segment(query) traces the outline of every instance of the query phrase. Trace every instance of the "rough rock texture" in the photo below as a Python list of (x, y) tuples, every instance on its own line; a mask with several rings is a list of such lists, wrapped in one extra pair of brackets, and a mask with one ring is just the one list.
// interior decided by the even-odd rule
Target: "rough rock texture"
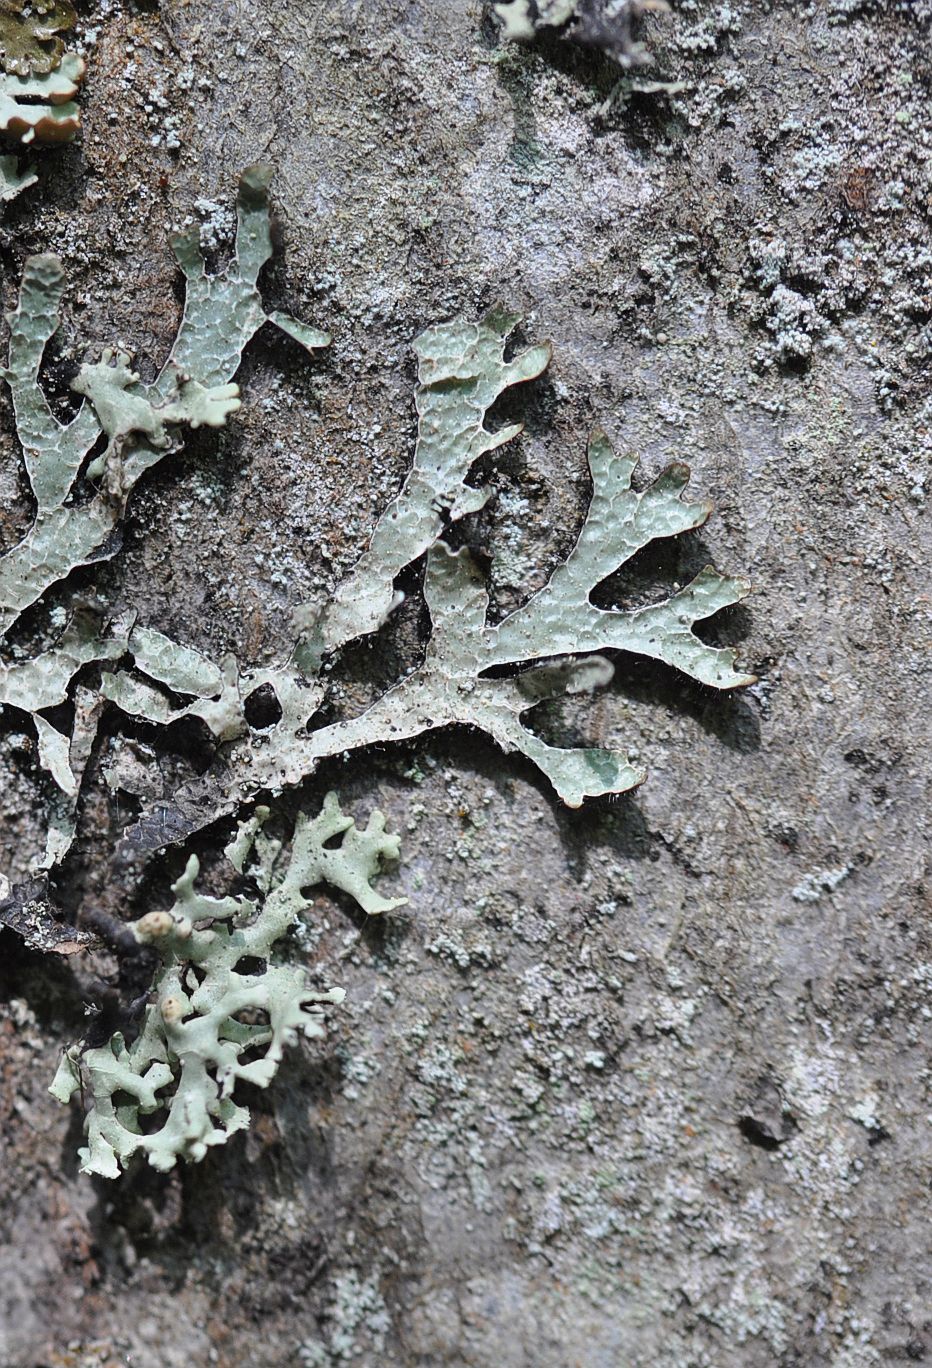
[[(929, 0), (680, 1), (640, 26), (656, 62), (643, 78), (687, 83), (681, 92), (633, 93), (607, 61), (557, 40), (506, 48), (478, 0), (268, 4), (260, 0), (85, 5), (85, 134), (75, 146), (51, 152), (3, 227), (6, 308), (25, 254), (54, 248), (73, 277), (64, 335), (47, 377), (60, 388), (105, 345), (125, 345), (149, 379), (169, 349), (179, 307), (166, 233), (194, 207), (208, 247), (226, 250), (237, 172), (256, 158), (274, 163), (282, 245), (267, 298), (333, 331), (335, 345), (318, 361), (274, 334), (255, 343), (241, 372), (244, 407), (227, 432), (195, 438), (134, 493), (121, 556), (77, 581), (185, 642), (259, 664), (286, 641), (290, 611), (347, 571), (411, 461), (413, 338), (429, 323), (502, 300), (525, 313), (527, 339), (556, 342), (551, 370), (506, 406), (529, 427), (497, 477), (498, 499), (465, 528), (470, 546), (491, 553), (499, 611), (519, 603), (568, 549), (585, 501), (585, 434), (596, 421), (644, 459), (644, 479), (681, 457), (719, 511), (706, 528), (611, 589), (616, 602), (646, 598), (710, 560), (752, 574), (757, 594), (713, 629), (761, 679), (749, 692), (724, 698), (641, 661), (621, 662), (615, 688), (596, 705), (552, 714), (552, 733), (637, 745), (651, 778), (633, 798), (567, 813), (528, 767), (478, 738), (451, 734), (326, 768), (313, 793), (338, 784), (348, 811), (382, 808), (403, 838), (403, 865), (385, 887), (411, 904), (377, 922), (321, 895), (296, 947), (323, 981), (349, 989), (326, 1039), (293, 1052), (272, 1090), (251, 1097), (255, 1127), (195, 1168), (105, 1182), (76, 1175), (80, 1123), (45, 1093), (63, 1044), (85, 1030), (85, 1002), (110, 1017), (141, 987), (103, 955), (43, 956), (4, 932), (0, 944), (0, 1363), (6, 1368), (340, 1365), (848, 1368), (932, 1359), (928, 1058), (932, 953), (924, 896), (923, 767), (928, 763), (928, 475), (932, 333), (932, 71)], [(61, 893), (70, 907), (128, 918), (163, 904), (184, 853), (143, 865), (113, 853), (132, 806), (92, 787)], [(21, 875), (43, 838), (29, 739), (7, 718), (0, 733), (0, 816), (6, 872)], [(413, 599), (392, 633), (348, 662), (345, 698), (355, 707), (422, 631)], [(189, 737), (169, 752), (142, 727), (114, 759), (156, 790), (188, 775)], [(0, 545), (20, 535), (30, 515), (6, 396), (0, 447)], [(199, 843), (205, 868), (215, 868), (226, 830)]]

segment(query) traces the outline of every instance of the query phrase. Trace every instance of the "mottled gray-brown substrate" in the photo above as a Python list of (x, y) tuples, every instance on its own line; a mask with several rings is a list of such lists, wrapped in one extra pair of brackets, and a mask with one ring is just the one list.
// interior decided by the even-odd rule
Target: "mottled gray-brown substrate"
[[(498, 605), (515, 604), (565, 553), (585, 503), (584, 439), (595, 421), (643, 456), (645, 477), (681, 457), (718, 510), (710, 524), (615, 586), (616, 599), (653, 593), (709, 561), (755, 581), (749, 606), (711, 627), (761, 679), (742, 696), (720, 696), (630, 659), (607, 696), (549, 717), (552, 733), (632, 745), (651, 770), (635, 796), (568, 814), (530, 769), (479, 738), (452, 734), (331, 767), (309, 794), (335, 783), (356, 812), (379, 804), (403, 836), (404, 862), (384, 888), (410, 896), (410, 908), (367, 926), (321, 895), (302, 950), (349, 993), (324, 1042), (294, 1050), (275, 1086), (254, 1098), (254, 1128), (195, 1169), (98, 1183), (76, 1174), (80, 1121), (45, 1093), (59, 1055), (113, 964), (28, 954), (4, 934), (0, 1018), (0, 1362), (3, 1368), (402, 1365), (496, 1368), (862, 1368), (932, 1359), (929, 1060), (932, 952), (924, 895), (923, 768), (928, 762), (929, 539), (924, 530), (932, 411), (932, 50), (929, 0), (680, 0), (642, 26), (656, 62), (635, 77), (687, 83), (678, 93), (631, 93), (603, 109), (617, 72), (564, 42), (505, 48), (479, 1), (102, 0), (82, 7), (89, 66), (83, 139), (43, 158), (41, 182), (12, 208), (3, 243), (6, 308), (27, 251), (58, 250), (74, 281), (51, 385), (118, 340), (150, 371), (166, 353), (180, 309), (166, 232), (191, 212), (223, 253), (238, 170), (257, 158), (273, 162), (281, 244), (267, 294), (336, 336), (331, 352), (309, 363), (288, 340), (261, 339), (244, 368), (244, 408), (231, 428), (163, 464), (133, 498), (121, 556), (81, 581), (183, 640), (258, 663), (285, 645), (291, 608), (348, 569), (411, 459), (413, 338), (429, 322), (503, 301), (525, 312), (524, 336), (556, 344), (550, 372), (508, 404), (529, 428), (499, 465), (496, 502), (466, 529), (471, 544), (493, 555)], [(179, 856), (136, 869), (112, 854), (126, 807), (90, 796), (65, 897), (125, 917), (161, 903)], [(41, 839), (41, 811), (22, 732), (7, 722), (0, 738), (0, 822), (8, 863), (23, 870)], [(412, 599), (392, 641), (349, 662), (347, 707), (416, 647), (422, 627)], [(5, 396), (0, 466), (0, 538), (10, 545), (29, 511)], [(141, 729), (134, 762), (169, 786), (187, 774), (183, 738), (174, 757)]]

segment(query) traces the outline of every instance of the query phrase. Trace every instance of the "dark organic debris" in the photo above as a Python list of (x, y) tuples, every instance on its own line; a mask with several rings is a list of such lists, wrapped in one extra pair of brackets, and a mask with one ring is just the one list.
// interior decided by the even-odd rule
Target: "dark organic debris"
[(747, 1105), (737, 1122), (740, 1133), (750, 1143), (766, 1151), (773, 1151), (790, 1139), (798, 1129), (798, 1123), (787, 1107), (782, 1091), (776, 1081), (767, 1074), (763, 1074), (755, 1082), (747, 1099)]
[(95, 939), (87, 933), (60, 920), (49, 897), (47, 878), (38, 877), (14, 886), (8, 895), (0, 901), (0, 925), (18, 934), (29, 947), (43, 952), (70, 955), (86, 950), (95, 944)]
[(495, 12), (503, 22), (506, 36), (521, 39), (532, 38), (536, 33), (550, 28), (569, 41), (598, 50), (624, 68), (649, 64), (651, 58), (644, 45), (634, 38), (634, 29), (637, 19), (646, 11), (667, 12), (668, 6), (664, 0), (507, 0), (494, 6)]

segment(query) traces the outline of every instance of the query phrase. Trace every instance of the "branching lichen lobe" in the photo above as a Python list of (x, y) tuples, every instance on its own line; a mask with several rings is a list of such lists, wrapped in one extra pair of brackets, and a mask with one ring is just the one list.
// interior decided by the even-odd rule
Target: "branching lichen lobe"
[[(165, 424), (218, 425), (236, 406), (235, 376), (245, 347), (266, 321), (301, 337), (308, 350), (328, 345), (327, 335), (264, 308), (257, 283), (260, 270), (271, 254), (266, 167), (253, 167), (242, 175), (238, 199), (238, 224), (234, 258), (225, 271), (210, 276), (196, 240), (185, 234), (172, 243), (187, 284), (184, 314), (169, 357), (154, 382), (145, 386), (129, 368), (128, 358), (105, 352), (106, 361), (82, 369), (75, 386), (90, 399), (68, 425), (54, 417), (37, 379), (45, 347), (57, 329), (65, 276), (56, 257), (44, 256), (27, 261), (19, 304), (11, 318), (11, 354), (5, 377), (12, 389), (18, 424), (22, 413), (28, 472), (37, 498), (36, 521), (24, 540), (0, 559), (0, 633), (8, 631), (20, 614), (56, 583), (81, 566), (109, 556), (107, 541), (123, 517), (130, 492), (141, 477), (176, 446), (165, 432)], [(110, 439), (107, 458), (95, 474), (105, 477), (95, 497), (77, 504), (67, 502), (81, 467), (102, 432)]]
[[(601, 430), (588, 443), (593, 496), (575, 547), (542, 588), (500, 622), (490, 622), (488, 588), (467, 548), (454, 552), (444, 539), (451, 526), (484, 507), (492, 486), (474, 482), (476, 462), (515, 439), (523, 425), (487, 428), (489, 409), (509, 387), (539, 377), (551, 359), (547, 342), (510, 355), (507, 342), (519, 319), (497, 306), (479, 324), (459, 317), (428, 328), (416, 339), (418, 433), (410, 473), (375, 525), (367, 551), (329, 600), (298, 609), (293, 647), (280, 663), (245, 671), (232, 655), (218, 662), (131, 617), (79, 614), (38, 654), (23, 660), (9, 642), (19, 616), (78, 568), (109, 555), (133, 487), (179, 442), (184, 429), (225, 424), (240, 406), (236, 375), (244, 348), (267, 321), (312, 351), (328, 343), (327, 334), (263, 306), (257, 279), (271, 252), (266, 168), (253, 167), (240, 180), (235, 251), (227, 270), (209, 275), (195, 234), (184, 234), (172, 244), (187, 285), (184, 312), (170, 355), (152, 384), (144, 384), (127, 353), (108, 348), (80, 368), (72, 387), (86, 402), (67, 423), (57, 419), (39, 380), (44, 351), (58, 326), (65, 274), (54, 255), (29, 258), (10, 326), (8, 381), (36, 508), (33, 527), (0, 561), (0, 703), (31, 718), (39, 760), (54, 787), (43, 870), (60, 865), (74, 838), (81, 789), (100, 719), (106, 707), (159, 728), (193, 718), (214, 738), (217, 761), (207, 773), (146, 808), (129, 835), (137, 850), (161, 847), (310, 779), (324, 760), (453, 725), (476, 729), (537, 767), (567, 805), (631, 789), (646, 777), (640, 765), (612, 747), (553, 747), (534, 734), (526, 718), (540, 702), (602, 688), (613, 678), (612, 651), (663, 661), (704, 684), (723, 690), (752, 682), (735, 667), (734, 650), (713, 648), (694, 635), (694, 624), (746, 595), (748, 586), (709, 567), (665, 600), (636, 610), (599, 608), (591, 600), (596, 587), (649, 543), (701, 527), (711, 505), (683, 500), (689, 469), (674, 463), (640, 493), (631, 488), (637, 457), (616, 455)], [(228, 852), (236, 870), (254, 849), (257, 897), (210, 899), (193, 891), (198, 861), (191, 856), (172, 909), (131, 923), (132, 935), (157, 949), (162, 964), (137, 1038), (66, 1056), (53, 1090), (69, 1097), (84, 1069), (91, 1098), (85, 1168), (110, 1177), (139, 1149), (158, 1168), (197, 1158), (247, 1123), (247, 1113), (231, 1099), (237, 1079), (266, 1085), (297, 1030), (318, 1035), (321, 1014), (302, 970), (274, 959), (272, 949), (309, 902), (302, 890), (322, 881), (343, 889), (372, 915), (394, 907), (370, 888), (381, 859), (398, 854), (378, 815), (360, 832), (330, 794), (319, 817), (298, 816), (288, 868), (277, 867), (278, 845), (263, 834), (268, 808), (258, 808)], [(382, 628), (400, 601), (396, 577), (422, 558), (430, 632), (422, 660), (360, 715), (314, 724), (330, 690), (331, 666), (345, 646)], [(270, 720), (251, 725), (248, 701), (260, 690), (275, 697)], [(163, 1110), (167, 1119), (157, 1131), (142, 1119)]]
[[(249, 1111), (232, 1100), (237, 1081), (267, 1087), (276, 1074), (285, 1048), (301, 1033), (310, 1038), (323, 1035), (323, 1004), (342, 1001), (341, 989), (317, 992), (309, 987), (304, 969), (274, 956), (276, 947), (311, 901), (305, 891), (323, 881), (348, 893), (369, 915), (391, 910), (406, 900), (381, 898), (369, 884), (383, 860), (398, 858), (398, 838), (385, 834), (382, 814), (374, 811), (364, 831), (340, 810), (336, 795), (330, 792), (318, 817), (298, 813), (288, 862), (280, 868), (281, 843), (263, 834), (269, 809), (259, 809), (226, 850), (234, 871), (249, 874), (257, 894), (216, 899), (195, 891), (200, 862), (193, 854), (173, 890), (176, 899), (170, 911), (147, 914), (128, 928), (139, 943), (153, 946), (160, 960), (150, 1003), (146, 1006), (138, 1035), (130, 1044), (118, 1033), (103, 1047), (65, 1053), (51, 1091), (67, 1102), (87, 1076), (90, 1105), (86, 1122), (87, 1144), (80, 1154), (84, 1171), (112, 1178), (139, 1151), (153, 1167), (166, 1171), (182, 1158), (195, 1161), (249, 1123)], [(140, 1120), (165, 1112), (163, 1124), (155, 1129)]]

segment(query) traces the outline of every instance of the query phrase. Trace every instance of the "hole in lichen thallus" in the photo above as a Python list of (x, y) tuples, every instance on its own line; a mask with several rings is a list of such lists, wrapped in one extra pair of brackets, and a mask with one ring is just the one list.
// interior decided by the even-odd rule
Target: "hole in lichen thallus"
[(257, 730), (263, 730), (273, 726), (282, 718), (282, 707), (272, 686), (266, 683), (253, 690), (244, 701), (244, 713), (249, 726)]

